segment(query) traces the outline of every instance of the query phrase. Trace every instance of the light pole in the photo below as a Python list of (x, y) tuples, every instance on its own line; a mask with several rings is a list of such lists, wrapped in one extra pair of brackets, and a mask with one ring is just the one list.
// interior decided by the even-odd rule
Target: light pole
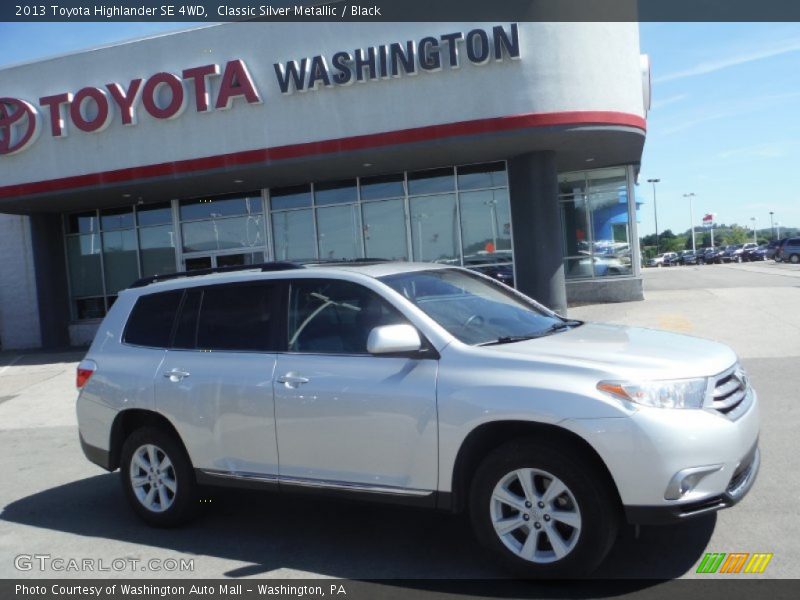
[(777, 235), (776, 239), (780, 240), (780, 222), (776, 222), (775, 225), (777, 229)]
[(655, 178), (651, 179), (648, 179), (647, 182), (652, 184), (653, 189), (654, 211), (655, 230), (656, 242), (656, 256), (659, 252), (659, 241), (657, 219), (657, 210), (656, 187), (656, 183), (660, 182), (660, 178)]
[(775, 230), (773, 222), (773, 217), (774, 213), (773, 211), (769, 211), (770, 219), (770, 223), (771, 235), (774, 241), (775, 238)]
[(690, 218), (691, 229), (692, 245), (692, 249), (696, 254), (695, 232), (693, 216), (693, 199), (696, 194), (694, 192), (683, 194), (684, 198), (689, 198)]
[(757, 218), (753, 217), (749, 218), (753, 223), (752, 228), (753, 226), (753, 240), (757, 245), (757, 231), (756, 226)]

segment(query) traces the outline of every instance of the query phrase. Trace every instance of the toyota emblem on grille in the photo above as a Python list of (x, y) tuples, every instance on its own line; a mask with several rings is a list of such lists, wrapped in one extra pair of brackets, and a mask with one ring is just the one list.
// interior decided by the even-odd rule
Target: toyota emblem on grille
[(26, 149), (37, 139), (40, 131), (40, 119), (39, 114), (35, 107), (26, 101), (8, 97), (0, 97), (0, 155), (11, 155)]

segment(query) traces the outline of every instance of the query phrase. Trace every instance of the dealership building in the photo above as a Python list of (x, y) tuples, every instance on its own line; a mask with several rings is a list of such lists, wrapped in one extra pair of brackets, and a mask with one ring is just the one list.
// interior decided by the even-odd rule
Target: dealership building
[(556, 310), (566, 311), (568, 303), (641, 299), (642, 293), (634, 189), (644, 142), (649, 98), (649, 66), (640, 53), (637, 23), (290, 23), (230, 23), (164, 35), (0, 69), (0, 298), (0, 349), (86, 345), (119, 292), (141, 277), (178, 271), (281, 261), (323, 261), (368, 258), (438, 262), (512, 274), (514, 286)]

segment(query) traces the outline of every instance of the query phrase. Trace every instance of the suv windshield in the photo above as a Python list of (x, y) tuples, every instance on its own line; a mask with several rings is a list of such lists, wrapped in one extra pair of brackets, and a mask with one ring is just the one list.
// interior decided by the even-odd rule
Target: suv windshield
[(547, 335), (581, 323), (567, 320), (548, 314), (501, 287), (476, 275), (454, 269), (440, 269), (402, 273), (378, 278), (384, 283), (407, 298), (462, 342), (475, 345), (508, 343)]

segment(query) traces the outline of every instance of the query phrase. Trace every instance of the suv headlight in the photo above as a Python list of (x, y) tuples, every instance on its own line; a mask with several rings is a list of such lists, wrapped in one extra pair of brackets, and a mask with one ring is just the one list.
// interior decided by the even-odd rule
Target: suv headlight
[(707, 378), (697, 378), (694, 379), (636, 382), (602, 381), (597, 384), (597, 389), (616, 398), (636, 403), (641, 405), (659, 408), (700, 409), (704, 404), (708, 381)]

